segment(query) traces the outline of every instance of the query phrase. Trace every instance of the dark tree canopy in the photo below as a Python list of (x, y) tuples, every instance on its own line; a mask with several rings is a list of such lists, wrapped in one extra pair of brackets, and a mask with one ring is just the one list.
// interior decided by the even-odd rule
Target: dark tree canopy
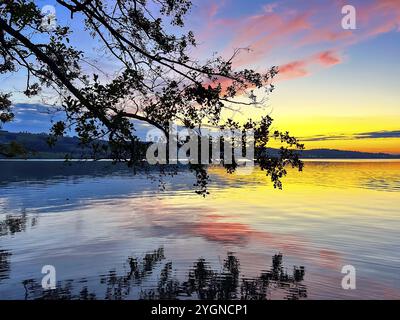
[[(239, 110), (243, 107), (250, 108), (263, 103), (254, 93), (257, 88), (269, 93), (275, 87), (270, 83), (279, 70), (275, 66), (261, 73), (251, 69), (235, 70), (232, 63), (241, 49), (235, 50), (230, 60), (215, 56), (203, 61), (193, 58), (190, 52), (196, 45), (194, 34), (184, 30), (184, 18), (193, 5), (190, 0), (56, 0), (58, 7), (69, 12), (69, 21), (64, 26), (57, 21), (55, 28), (47, 28), (44, 15), (34, 1), (22, 0), (3, 0), (0, 4), (0, 74), (8, 74), (25, 71), (26, 75), (26, 87), (24, 94), (28, 97), (39, 95), (45, 90), (52, 90), (58, 99), (57, 104), (65, 111), (67, 120), (55, 123), (51, 131), (55, 138), (64, 134), (68, 128), (73, 127), (82, 143), (98, 149), (107, 147), (110, 155), (116, 161), (125, 161), (130, 165), (138, 165), (143, 158), (143, 146), (135, 135), (134, 121), (141, 121), (166, 132), (170, 121), (186, 127), (198, 129), (205, 125), (228, 129), (254, 130), (256, 147), (255, 160), (271, 178), (276, 187), (281, 187), (280, 178), (285, 175), (287, 166), (302, 168), (302, 164), (294, 150), (303, 148), (301, 144), (287, 132), (271, 131), (272, 119), (267, 114), (258, 121), (250, 119), (245, 123), (239, 123), (222, 117), (224, 110)], [(72, 45), (76, 32), (67, 25), (84, 24), (84, 30), (99, 47), (97, 55), (112, 61), (115, 71), (112, 76), (104, 77), (98, 67), (88, 68), (90, 53)], [(0, 119), (2, 123), (13, 120), (10, 92), (0, 92)], [(282, 144), (279, 155), (271, 156), (266, 151), (270, 139), (275, 139)], [(198, 179), (205, 179), (207, 175), (204, 166), (195, 166)], [(246, 93), (248, 102), (236, 99)], [(98, 144), (102, 140), (108, 140), (109, 144)], [(233, 166), (226, 165), (230, 171)]]

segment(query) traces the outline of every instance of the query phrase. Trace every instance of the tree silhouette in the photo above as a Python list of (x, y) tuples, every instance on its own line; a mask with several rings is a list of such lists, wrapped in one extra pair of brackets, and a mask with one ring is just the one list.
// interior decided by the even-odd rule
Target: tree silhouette
[[(302, 163), (293, 149), (301, 149), (302, 145), (287, 132), (271, 131), (272, 118), (267, 114), (258, 121), (249, 119), (244, 123), (235, 122), (233, 118), (223, 120), (222, 113), (226, 110), (240, 111), (244, 107), (259, 107), (263, 105), (263, 97), (258, 97), (256, 89), (271, 93), (274, 87), (271, 82), (279, 70), (275, 66), (261, 73), (251, 69), (235, 70), (232, 63), (242, 49), (236, 49), (228, 60), (216, 55), (201, 61), (192, 57), (190, 50), (197, 45), (193, 32), (183, 29), (185, 16), (192, 6), (190, 0), (92, 0), (57, 0), (58, 8), (70, 13), (65, 25), (53, 24), (51, 16), (44, 15), (33, 1), (23, 0), (3, 0), (0, 5), (0, 74), (26, 71), (26, 86), (24, 94), (29, 98), (51, 89), (56, 98), (53, 103), (65, 110), (66, 120), (55, 123), (51, 130), (53, 143), (69, 129), (74, 129), (82, 144), (91, 146), (94, 151), (93, 157), (107, 149), (113, 160), (126, 162), (131, 166), (141, 164), (146, 150), (135, 134), (134, 120), (144, 122), (166, 133), (170, 122), (178, 123), (187, 128), (200, 130), (204, 125), (227, 129), (254, 130), (256, 148), (255, 159), (277, 187), (281, 187), (280, 179), (286, 174), (286, 166), (302, 169)], [(96, 52), (100, 58), (107, 59), (113, 65), (114, 73), (105, 75), (103, 70), (88, 57), (91, 53), (75, 47), (71, 43), (76, 42), (77, 32), (66, 25), (84, 24), (84, 31), (98, 47)], [(0, 95), (0, 122), (12, 121), (10, 92)], [(205, 195), (207, 175), (205, 165), (196, 165), (191, 168), (196, 172), (198, 192)], [(271, 138), (276, 139), (282, 146), (278, 155), (270, 156), (266, 147)], [(229, 172), (235, 170), (235, 164), (226, 166)], [(247, 101), (234, 99), (247, 94)], [(98, 143), (107, 139), (108, 144)]]

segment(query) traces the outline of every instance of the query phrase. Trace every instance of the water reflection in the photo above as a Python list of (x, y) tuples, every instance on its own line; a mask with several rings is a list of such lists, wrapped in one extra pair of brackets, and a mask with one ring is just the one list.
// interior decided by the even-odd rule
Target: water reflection
[[(193, 187), (194, 179), (193, 174), (181, 168), (179, 176), (173, 177), (166, 176), (160, 183), (157, 173), (145, 174), (151, 178), (149, 180), (142, 174), (134, 175), (132, 171), (122, 164), (114, 165), (108, 162), (89, 162), (69, 163), (49, 161), (0, 161), (0, 187), (3, 191), (0, 197), (0, 214), (23, 210), (27, 208), (36, 213), (57, 212), (80, 209), (88, 205), (88, 201), (103, 199), (122, 199), (128, 197), (134, 197), (154, 195), (161, 183), (167, 189), (160, 194), (164, 196), (190, 195), (194, 194)], [(338, 188), (357, 188), (388, 192), (400, 192), (400, 161), (384, 162), (353, 162), (320, 162), (306, 162), (305, 169), (301, 174), (293, 170), (284, 180), (284, 190), (297, 187), (302, 188), (306, 187), (315, 189)], [(262, 171), (255, 169), (251, 175), (245, 175), (227, 174), (224, 169), (215, 167), (210, 169), (211, 177), (210, 191), (214, 194), (220, 192), (259, 187), (271, 188), (269, 180)], [(25, 190), (22, 198), (20, 190)]]
[[(160, 193), (157, 185), (140, 174), (133, 177), (131, 172), (102, 163), (79, 164), (14, 162), (0, 162), (0, 298), (8, 299), (35, 298), (108, 299), (273, 299), (382, 298), (400, 298), (399, 260), (400, 198), (400, 162), (325, 162), (307, 163), (303, 174), (291, 172), (285, 181), (283, 191), (272, 189), (263, 172), (256, 170), (249, 176), (229, 175), (215, 167), (211, 171), (211, 195), (205, 199), (193, 193), (193, 175), (187, 172), (167, 180), (166, 191)], [(43, 292), (40, 286), (41, 268), (47, 264), (56, 266), (59, 283), (55, 291)], [(357, 269), (357, 291), (344, 291), (341, 287), (341, 266), (352, 263)], [(301, 282), (303, 271), (300, 267), (283, 269), (279, 266), (306, 265), (307, 277)], [(275, 256), (269, 269), (269, 261), (276, 252), (282, 252), (284, 259)]]
[[(55, 212), (62, 212), (84, 208), (90, 200), (109, 199), (117, 200), (132, 196), (141, 196), (154, 195), (166, 186), (174, 186), (162, 194), (169, 195), (181, 191), (193, 193), (194, 175), (183, 167), (176, 169), (180, 171), (179, 177), (169, 176), (161, 176), (157, 170), (136, 173), (125, 165), (120, 163), (115, 165), (110, 162), (74, 162), (66, 163), (62, 161), (0, 161), (0, 187), (3, 192), (0, 196), (0, 214), (28, 208), (30, 212), (40, 213)], [(21, 197), (21, 190), (25, 191)], [(216, 184), (220, 179), (215, 179)]]
[[(20, 232), (26, 231), (28, 226), (33, 227), (37, 224), (37, 216), (28, 217), (24, 209), (21, 214), (17, 215), (7, 215), (3, 221), (0, 221), (0, 237), (10, 235), (14, 235)], [(10, 258), (12, 254), (11, 251), (2, 249), (0, 245), (0, 282), (5, 279), (9, 279), (10, 267)]]
[(32, 227), (36, 226), (38, 218), (39, 217), (35, 216), (28, 217), (25, 210), (20, 214), (18, 215), (6, 215), (5, 219), (2, 221), (0, 221), (0, 236), (11, 235), (13, 235), (17, 233), (25, 231), (28, 226)]
[[(135, 257), (129, 257), (126, 262), (128, 269), (125, 274), (119, 275), (113, 270), (109, 270), (108, 274), (98, 277), (99, 287), (90, 291), (87, 278), (59, 282), (55, 290), (43, 290), (40, 284), (34, 279), (25, 280), (23, 284), (25, 289), (25, 299), (70, 299), (91, 300), (95, 299), (118, 300), (129, 299), (134, 291), (139, 292), (139, 299), (150, 300), (159, 299), (163, 300), (180, 299), (221, 300), (232, 300), (236, 299), (249, 300), (263, 300), (268, 299), (272, 291), (282, 290), (286, 299), (298, 299), (307, 297), (307, 288), (302, 282), (305, 275), (305, 270), (303, 266), (293, 268), (291, 274), (284, 268), (282, 254), (275, 254), (272, 259), (272, 265), (269, 270), (262, 271), (258, 277), (252, 278), (241, 277), (240, 260), (232, 253), (228, 253), (223, 263), (221, 271), (213, 270), (207, 260), (200, 258), (194, 263), (185, 280), (179, 281), (174, 275), (173, 261), (164, 262), (165, 258), (163, 247), (148, 253), (141, 259)], [(159, 265), (163, 266), (157, 277), (156, 285), (152, 288), (142, 289), (142, 283), (153, 274)], [(99, 293), (99, 288), (105, 288), (103, 293)]]
[[(353, 188), (359, 188), (377, 191), (392, 192), (400, 192), (400, 161), (396, 160), (392, 161), (386, 161), (362, 160), (350, 161), (309, 162), (308, 165), (312, 172), (306, 173), (304, 178), (306, 182), (326, 187)], [(295, 179), (293, 177), (288, 179)]]
[(10, 268), (10, 263), (9, 258), (11, 255), (12, 254), (8, 251), (0, 248), (0, 282), (5, 279), (7, 279), (9, 278)]

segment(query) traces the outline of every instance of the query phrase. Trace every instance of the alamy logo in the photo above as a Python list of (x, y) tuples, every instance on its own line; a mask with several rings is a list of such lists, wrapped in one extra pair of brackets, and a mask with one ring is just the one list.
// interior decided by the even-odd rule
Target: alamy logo
[(357, 28), (356, 25), (356, 10), (354, 6), (350, 5), (344, 5), (342, 9), (342, 13), (344, 16), (342, 19), (342, 28), (346, 30), (350, 30), (348, 29), (354, 30)]
[(354, 266), (350, 265), (346, 265), (345, 267), (344, 265), (341, 271), (342, 274), (347, 274), (343, 277), (341, 285), (343, 289), (346, 290), (355, 290), (356, 288), (356, 270)]
[(56, 270), (54, 266), (50, 265), (46, 265), (42, 267), (41, 273), (46, 275), (42, 278), (42, 280), (41, 284), (43, 289), (46, 290), (55, 289), (56, 287)]
[(205, 164), (231, 164), (235, 163), (241, 166), (250, 167), (254, 167), (254, 134), (253, 130), (228, 130), (218, 131), (204, 130), (200, 133), (190, 129), (186, 129), (178, 130), (175, 124), (170, 123), (168, 133), (168, 137), (158, 130), (150, 130), (146, 137), (146, 141), (153, 143), (147, 148), (146, 157), (148, 163), (152, 165), (157, 164)]

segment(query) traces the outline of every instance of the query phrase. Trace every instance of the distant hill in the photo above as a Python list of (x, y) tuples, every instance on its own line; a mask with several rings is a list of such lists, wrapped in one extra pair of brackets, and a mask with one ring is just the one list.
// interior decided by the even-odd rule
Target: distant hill
[[(49, 146), (48, 142), (49, 135), (42, 133), (43, 134), (24, 133), (26, 132), (17, 133), (9, 132), (0, 130), (0, 144), (7, 145), (14, 141), (25, 148), (28, 153), (27, 156), (19, 156), (15, 158), (45, 159), (63, 159), (67, 154), (75, 158), (85, 157), (90, 155), (90, 150), (87, 148), (82, 148), (79, 144), (79, 139), (75, 137), (65, 137), (59, 138), (55, 145), (52, 147)], [(5, 157), (3, 156), (0, 155), (0, 159)]]
[(400, 155), (395, 155), (383, 153), (371, 153), (352, 151), (348, 151), (329, 149), (313, 149), (311, 150), (304, 150), (300, 152), (302, 158), (317, 159), (319, 158), (324, 159), (400, 159)]
[[(79, 158), (87, 156), (90, 156), (90, 149), (86, 148), (82, 148), (79, 144), (79, 139), (75, 137), (63, 137), (58, 140), (54, 147), (50, 147), (47, 142), (49, 136), (43, 133), (39, 134), (27, 133), (26, 132), (16, 133), (0, 130), (0, 144), (8, 144), (14, 141), (24, 146), (29, 152), (27, 158), (36, 159), (63, 159), (67, 153), (74, 158)], [(347, 151), (327, 149), (300, 150), (301, 158), (308, 159), (400, 159), (400, 155), (394, 155), (382, 153), (370, 153), (351, 151)], [(268, 153), (272, 155), (277, 154), (279, 150), (273, 149), (268, 149)]]

